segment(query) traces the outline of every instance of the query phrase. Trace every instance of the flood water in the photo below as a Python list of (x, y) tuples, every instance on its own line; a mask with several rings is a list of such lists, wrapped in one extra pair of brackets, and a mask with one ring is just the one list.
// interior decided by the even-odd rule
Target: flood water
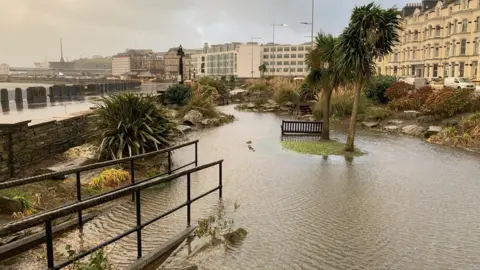
[[(193, 220), (219, 214), (223, 208), (226, 217), (234, 220), (234, 228), (245, 228), (249, 234), (242, 243), (226, 249), (222, 247), (210, 248), (186, 259), (201, 269), (477, 269), (480, 265), (480, 167), (480, 155), (429, 144), (415, 138), (359, 132), (357, 147), (368, 154), (352, 159), (336, 156), (325, 157), (296, 154), (282, 149), (280, 143), (280, 125), (282, 118), (276, 115), (235, 112), (232, 107), (225, 107), (226, 112), (235, 114), (237, 121), (232, 124), (191, 134), (188, 139), (199, 139), (199, 159), (201, 164), (224, 158), (223, 177), (223, 201), (214, 193), (192, 204)], [(78, 250), (98, 243), (123, 231), (135, 224), (135, 207), (128, 197), (120, 200), (106, 213), (85, 225), (83, 232), (71, 232), (55, 240), (55, 250), (58, 255), (68, 243)], [(165, 188), (150, 189), (142, 192), (142, 219), (146, 220), (185, 201), (185, 178), (174, 181)], [(166, 219), (148, 226), (143, 234), (144, 255), (186, 227), (186, 212), (182, 209)], [(123, 268), (136, 258), (136, 243), (133, 235), (109, 247), (109, 260)], [(218, 176), (217, 168), (195, 174), (192, 179), (192, 197), (216, 187)], [(42, 269), (43, 259), (34, 259), (24, 254), (4, 265), (5, 269)], [(173, 265), (185, 259), (189, 250), (195, 250), (199, 244), (194, 241), (191, 245), (184, 245), (167, 264)], [(177, 165), (193, 160), (193, 148), (175, 151), (174, 158)], [(334, 132), (335, 139), (345, 141), (344, 134)], [(248, 149), (246, 141), (252, 141), (253, 151)]]
[[(39, 86), (47, 88), (51, 86), (50, 84), (26, 83), (0, 83), (0, 89), (4, 88), (9, 90), (9, 98), (10, 102), (6, 103), (1, 103), (0, 123), (7, 123), (30, 120), (33, 121), (30, 123), (37, 123), (50, 120), (53, 118), (60, 117), (70, 114), (88, 111), (90, 107), (95, 105), (91, 102), (95, 99), (98, 99), (98, 96), (80, 96), (70, 100), (59, 100), (58, 98), (53, 102), (51, 102), (50, 98), (47, 98), (47, 103), (28, 103), (26, 99), (26, 88)], [(133, 90), (133, 91), (146, 94), (156, 94), (157, 90), (164, 90), (171, 84), (165, 83), (150, 83), (148, 84), (142, 84), (141, 88)], [(15, 102), (14, 88), (21, 88), (23, 93), (24, 102)]]

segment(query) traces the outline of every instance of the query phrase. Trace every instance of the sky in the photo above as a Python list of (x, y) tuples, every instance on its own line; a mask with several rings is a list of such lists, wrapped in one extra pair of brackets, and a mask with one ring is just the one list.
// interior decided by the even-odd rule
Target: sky
[[(303, 21), (311, 22), (311, 0), (0, 0), (0, 63), (5, 63), (15, 67), (33, 67), (33, 62), (58, 61), (60, 57), (60, 37), (63, 41), (64, 59), (71, 60), (96, 55), (111, 56), (128, 48), (151, 49), (158, 52), (167, 50), (180, 44), (185, 48), (202, 48), (204, 43), (217, 44), (232, 42), (248, 42), (252, 36), (263, 38), (258, 42), (265, 43), (272, 42), (272, 23), (287, 24), (287, 27), (276, 27), (275, 43), (301, 43), (310, 41), (311, 26), (299, 24)], [(368, 3), (372, 0), (315, 0), (315, 32), (322, 31), (338, 35), (347, 24), (350, 14), (354, 6)], [(377, 3), (385, 7), (403, 7), (407, 0), (378, 0)]]

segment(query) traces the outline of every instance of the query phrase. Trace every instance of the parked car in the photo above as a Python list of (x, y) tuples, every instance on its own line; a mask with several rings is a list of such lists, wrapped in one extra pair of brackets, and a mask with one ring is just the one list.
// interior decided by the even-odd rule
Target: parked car
[(423, 87), (427, 85), (428, 85), (428, 81), (424, 78), (416, 77), (406, 77), (408, 78), (403, 78), (399, 80), (401, 81), (414, 86), (418, 89)]
[(457, 89), (470, 89), (475, 90), (475, 86), (471, 80), (467, 78), (459, 77), (449, 77), (444, 79), (444, 85), (445, 87), (449, 87)]

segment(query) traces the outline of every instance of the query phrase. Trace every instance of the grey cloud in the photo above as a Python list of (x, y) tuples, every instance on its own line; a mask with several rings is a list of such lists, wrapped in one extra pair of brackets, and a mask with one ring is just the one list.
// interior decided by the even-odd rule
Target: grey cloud
[[(246, 42), (253, 36), (262, 37), (262, 42), (272, 42), (272, 22), (285, 23), (289, 26), (277, 30), (276, 43), (301, 43), (309, 40), (310, 30), (309, 26), (301, 25), (300, 21), (310, 21), (311, 13), (311, 0), (122, 0), (0, 0), (0, 31), (1, 35), (0, 50), (0, 61), (15, 66), (32, 66), (34, 61), (43, 61), (46, 56), (50, 61), (59, 59), (59, 38), (63, 38), (65, 55), (69, 59), (97, 55), (111, 55), (129, 48), (151, 48), (159, 52), (180, 44), (189, 48), (199, 48), (206, 42), (213, 44), (233, 41)], [(315, 19), (315, 32), (321, 30), (338, 35), (346, 25), (353, 6), (368, 3), (368, 0), (346, 0), (342, 1), (324, 0), (316, 0)], [(405, 1), (383, 0), (376, 2), (389, 8), (394, 5), (402, 6)]]

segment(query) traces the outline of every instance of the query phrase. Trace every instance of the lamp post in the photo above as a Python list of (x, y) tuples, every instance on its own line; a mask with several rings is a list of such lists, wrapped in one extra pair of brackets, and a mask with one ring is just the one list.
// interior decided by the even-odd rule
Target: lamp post
[(275, 24), (275, 21), (272, 25), (273, 29), (273, 54), (274, 58), (273, 69), (273, 75), (275, 74), (276, 64), (276, 56), (275, 39), (275, 27), (284, 27), (288, 25), (284, 24)]
[(184, 83), (184, 77), (183, 62), (183, 58), (185, 54), (181, 45), (180, 45), (177, 52), (177, 55), (180, 56), (179, 61), (179, 71), (180, 79), (179, 83), (182, 84)]
[(307, 25), (311, 25), (311, 42), (312, 48), (313, 50), (314, 42), (314, 17), (315, 11), (314, 13), (315, 4), (315, 0), (312, 0), (312, 13), (311, 22), (301, 22), (301, 24)]
[(252, 36), (251, 44), (252, 46), (251, 59), (252, 57), (251, 62), (251, 77), (253, 80), (254, 76), (254, 40), (259, 40), (263, 39), (260, 37), (256, 37)]

